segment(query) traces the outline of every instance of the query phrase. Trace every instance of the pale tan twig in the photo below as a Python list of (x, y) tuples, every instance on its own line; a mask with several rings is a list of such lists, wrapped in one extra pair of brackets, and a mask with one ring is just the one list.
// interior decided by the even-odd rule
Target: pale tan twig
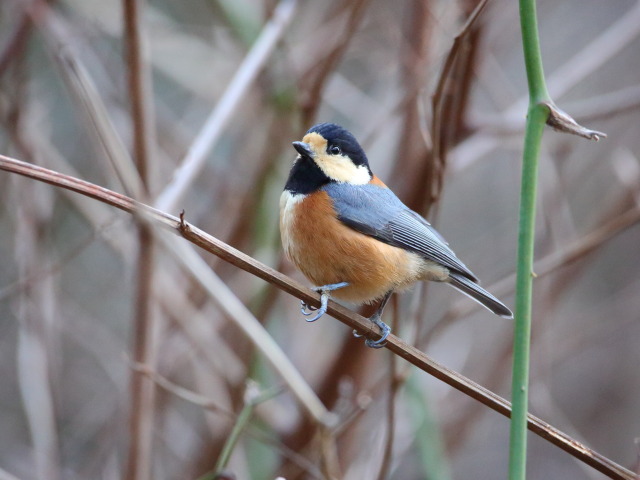
[[(591, 74), (595, 72), (637, 38), (640, 33), (640, 2), (636, 2), (633, 6), (592, 41), (586, 44), (576, 43), (582, 47), (576, 54), (566, 61), (561, 63), (559, 67), (548, 76), (547, 85), (553, 99), (557, 99)], [(606, 54), (594, 54), (594, 52), (606, 52)]]
[(19, 478), (11, 474), (5, 470), (1, 468), (0, 469), (0, 480), (20, 480)]
[(339, 469), (338, 454), (338, 450), (336, 442), (336, 436), (333, 427), (329, 428), (321, 425), (318, 430), (320, 447), (320, 465), (323, 476), (323, 478), (331, 480), (338, 480), (343, 477)]
[(278, 41), (284, 33), (294, 14), (297, 4), (297, 0), (281, 0), (274, 12), (272, 17), (265, 26), (227, 87), (227, 89), (199, 132), (170, 182), (159, 195), (154, 203), (159, 210), (168, 211), (173, 211), (186, 191), (200, 172), (205, 164), (207, 156), (222, 133), (224, 128), (251, 85), (266, 63)]
[[(19, 325), (17, 340), (17, 378), (33, 450), (34, 471), (38, 477), (48, 477), (54, 480), (60, 479), (59, 441), (56, 425), (56, 412), (52, 387), (52, 359), (49, 333), (53, 309), (51, 303), (53, 287), (50, 276), (46, 282), (41, 282), (32, 287), (23, 288), (20, 293), (17, 314)], [(46, 216), (38, 210), (34, 197), (34, 188), (31, 186), (18, 188), (16, 230), (15, 254), (21, 278), (27, 278), (33, 275), (42, 253), (38, 238), (39, 220)]]
[(69, 38), (69, 27), (61, 16), (53, 10), (44, 2), (36, 0), (33, 7), (28, 10), (38, 28), (46, 39), (45, 43), (54, 59), (60, 68), (60, 73), (70, 92), (82, 107), (82, 113), (86, 116), (89, 133), (93, 134), (116, 174), (118, 179), (128, 194), (136, 198), (140, 198), (144, 189), (143, 182), (129, 153), (114, 125), (96, 85)]
[(171, 381), (167, 378), (151, 369), (148, 365), (142, 364), (135, 362), (130, 362), (131, 368), (137, 372), (152, 380), (157, 385), (163, 389), (181, 399), (210, 411), (222, 414), (231, 419), (236, 417), (235, 413), (218, 404), (209, 398), (187, 389)]

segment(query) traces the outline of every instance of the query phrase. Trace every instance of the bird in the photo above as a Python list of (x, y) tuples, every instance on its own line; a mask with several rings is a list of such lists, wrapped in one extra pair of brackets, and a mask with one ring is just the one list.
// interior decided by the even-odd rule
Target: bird
[(498, 316), (513, 319), (512, 311), (494, 296), (479, 285), (478, 279), (466, 265), (460, 261), (444, 239), (426, 219), (408, 207), (372, 172), (365, 152), (351, 132), (334, 123), (319, 123), (308, 130), (302, 140), (291, 143), (297, 153), (280, 199), (280, 233), (285, 256), (316, 286), (312, 289), (321, 294), (320, 308), (308, 307), (303, 300), (301, 311), (306, 316), (315, 315), (306, 321), (315, 321), (326, 313), (329, 297), (356, 304), (380, 302), (379, 307), (369, 319), (380, 328), (380, 339), (365, 339), (366, 346), (380, 348), (385, 345), (391, 328), (382, 321), (382, 313), (392, 293), (404, 290), (419, 281), (443, 282), (465, 294)]

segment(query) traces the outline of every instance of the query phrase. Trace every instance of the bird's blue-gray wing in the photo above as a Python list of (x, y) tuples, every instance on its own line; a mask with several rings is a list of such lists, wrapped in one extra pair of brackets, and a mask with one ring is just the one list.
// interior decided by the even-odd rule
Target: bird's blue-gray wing
[(352, 185), (344, 183), (332, 183), (322, 188), (331, 196), (339, 220), (355, 230), (375, 238), (387, 244), (415, 252), (452, 270), (460, 273), (473, 281), (477, 281), (475, 276), (456, 256), (442, 237), (426, 220), (403, 204), (391, 190), (371, 184), (363, 185)]

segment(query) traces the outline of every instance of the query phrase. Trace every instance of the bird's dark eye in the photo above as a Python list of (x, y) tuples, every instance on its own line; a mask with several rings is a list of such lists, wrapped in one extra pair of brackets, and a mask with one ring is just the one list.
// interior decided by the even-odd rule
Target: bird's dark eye
[(329, 149), (329, 153), (330, 153), (333, 155), (337, 155), (341, 154), (341, 149), (340, 147), (336, 145), (332, 145)]

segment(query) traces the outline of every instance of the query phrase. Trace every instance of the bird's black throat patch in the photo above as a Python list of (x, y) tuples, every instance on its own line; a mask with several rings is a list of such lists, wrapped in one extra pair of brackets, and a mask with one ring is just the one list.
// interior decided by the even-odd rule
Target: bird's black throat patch
[(286, 184), (284, 189), (294, 194), (307, 194), (315, 192), (323, 186), (331, 182), (331, 181), (311, 158), (301, 156), (294, 164), (291, 170)]

